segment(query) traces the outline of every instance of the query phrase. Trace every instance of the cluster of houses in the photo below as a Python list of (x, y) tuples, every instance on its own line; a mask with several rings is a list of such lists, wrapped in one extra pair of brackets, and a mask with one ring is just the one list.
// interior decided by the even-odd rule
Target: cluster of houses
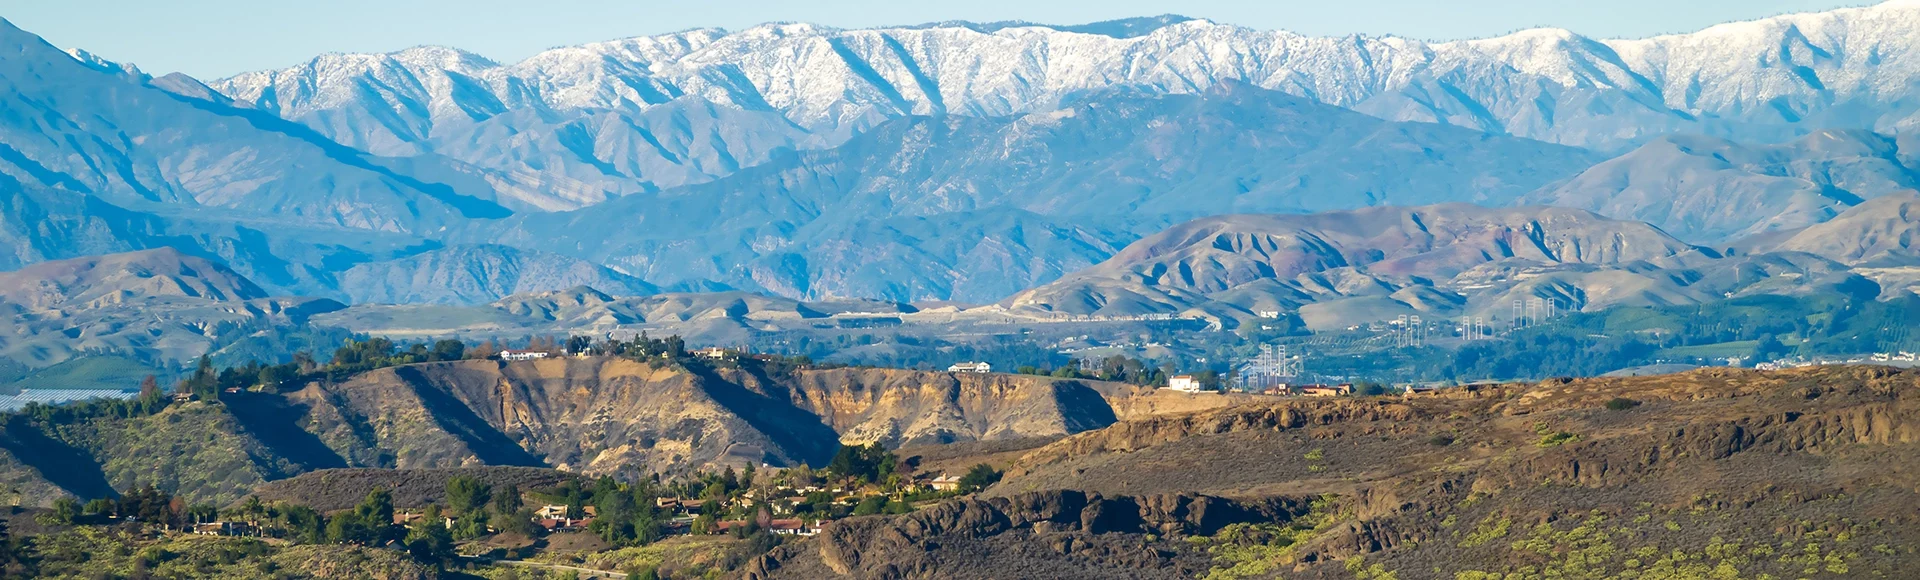
[(1878, 352), (1865, 356), (1839, 357), (1816, 357), (1811, 359), (1793, 358), (1762, 362), (1753, 365), (1756, 370), (1768, 371), (1826, 365), (1851, 364), (1880, 364), (1894, 366), (1913, 366), (1920, 361), (1920, 353), (1900, 351), (1892, 353)]
[[(1295, 385), (1279, 384), (1260, 390), (1257, 394), (1276, 396), (1334, 397), (1351, 395), (1354, 391), (1354, 385), (1350, 384), (1325, 385), (1321, 384)], [(1166, 389), (1178, 392), (1191, 393), (1214, 392), (1204, 388), (1201, 382), (1192, 375), (1177, 375), (1169, 379)]]
[[(1352, 383), (1288, 385), (1283, 383), (1274, 385), (1255, 391), (1244, 391), (1256, 394), (1271, 396), (1323, 397), (1339, 397), (1352, 395), (1357, 391)], [(1166, 389), (1184, 393), (1217, 392), (1204, 389), (1199, 381), (1191, 375), (1180, 375), (1170, 378)], [(1392, 390), (1409, 397), (1431, 394), (1445, 387), (1443, 383), (1407, 383), (1395, 385)]]

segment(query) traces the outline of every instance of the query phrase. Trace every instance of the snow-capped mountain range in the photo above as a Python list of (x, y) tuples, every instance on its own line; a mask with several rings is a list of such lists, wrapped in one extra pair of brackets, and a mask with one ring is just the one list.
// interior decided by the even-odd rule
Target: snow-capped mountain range
[(1920, 0), (1895, 0), (1874, 6), (1727, 24), (1688, 34), (1633, 40), (1593, 40), (1560, 30), (1531, 30), (1491, 39), (1444, 42), (1368, 37), (1318, 38), (1169, 16), (1070, 26), (956, 22), (858, 31), (779, 23), (736, 32), (706, 29), (554, 49), (508, 65), (451, 48), (421, 47), (388, 54), (328, 54), (294, 67), (205, 82), (177, 74), (158, 77), (74, 48), (60, 49), (0, 19), (0, 110), (26, 113), (0, 116), (0, 207), (0, 264), (25, 264), (106, 249), (173, 247), (220, 260), (275, 290), (358, 300), (483, 301), (498, 293), (599, 280), (633, 289), (744, 289), (800, 298), (994, 301), (1113, 257), (1118, 250), (1184, 220), (1234, 213), (1304, 213), (1451, 202), (1562, 205), (1651, 224), (1680, 240), (1729, 250), (1781, 238), (1920, 183)]
[(963, 24), (848, 30), (805, 24), (770, 24), (736, 32), (707, 29), (558, 48), (504, 66), (450, 47), (421, 47), (388, 54), (329, 54), (290, 68), (249, 73), (210, 83), (220, 91), (385, 154), (453, 135), (509, 111), (532, 109), (548, 114), (609, 109), (634, 114), (688, 97), (743, 110), (773, 112), (805, 130), (813, 143), (833, 143), (882, 119), (909, 114), (1007, 115), (1046, 109), (1071, 93), (1121, 84), (1172, 93), (1196, 92), (1232, 79), (1395, 120), (1441, 122), (1577, 146), (1618, 150), (1654, 135), (1683, 131), (1741, 138), (1776, 138), (1800, 128), (1839, 124), (1888, 132), (1919, 124), (1914, 98), (1920, 67), (1920, 0), (1896, 0), (1879, 5), (1726, 24), (1693, 33), (1632, 40), (1599, 40), (1556, 29), (1528, 30), (1497, 38), (1433, 43), (1394, 37), (1312, 37), (1177, 17), (1150, 19), (1149, 33), (1120, 36), (1038, 25), (985, 27)]

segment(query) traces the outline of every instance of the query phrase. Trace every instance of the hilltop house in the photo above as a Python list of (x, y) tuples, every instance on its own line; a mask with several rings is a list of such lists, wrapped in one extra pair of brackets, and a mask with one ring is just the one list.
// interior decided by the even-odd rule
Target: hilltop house
[(521, 361), (543, 359), (549, 356), (548, 352), (541, 351), (519, 350), (501, 350), (498, 356), (499, 359), (505, 361)]
[(1198, 393), (1202, 391), (1202, 386), (1199, 380), (1192, 375), (1177, 375), (1169, 379), (1168, 384), (1168, 388), (1175, 391), (1187, 393)]
[(985, 362), (963, 362), (952, 365), (948, 368), (948, 372), (961, 373), (988, 373), (992, 372), (992, 368), (990, 364)]

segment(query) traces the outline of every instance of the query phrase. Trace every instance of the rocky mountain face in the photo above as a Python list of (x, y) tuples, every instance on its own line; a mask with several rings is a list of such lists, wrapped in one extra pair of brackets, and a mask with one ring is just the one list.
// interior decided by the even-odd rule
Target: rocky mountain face
[[(219, 404), (191, 403), (146, 418), (90, 420), (80, 427), (52, 434), (23, 417), (0, 438), (0, 481), (34, 504), (68, 492), (97, 497), (108, 490), (151, 482), (200, 500), (224, 502), (260, 483), (320, 469), (365, 467), (409, 469), (490, 466), (550, 467), (586, 475), (672, 473), (742, 464), (825, 465), (841, 443), (934, 443), (1057, 437), (1115, 423), (1115, 404), (1138, 393), (1118, 385), (1030, 376), (938, 373), (879, 369), (784, 370), (747, 360), (736, 366), (684, 367), (614, 358), (558, 358), (526, 362), (475, 360), (411, 365), (365, 372), (342, 381), (316, 381), (284, 394), (226, 393)], [(222, 436), (196, 441), (144, 440), (140, 424), (182, 425), (163, 432), (216, 429)], [(222, 460), (221, 481), (167, 475), (210, 458)], [(126, 470), (143, 462), (159, 464), (160, 481)], [(36, 443), (50, 438), (65, 442), (53, 449)], [(172, 448), (173, 458), (153, 455), (158, 448)]]
[(1437, 125), (1389, 122), (1244, 84), (1227, 84), (1198, 95), (1155, 95), (1117, 89), (1085, 95), (1053, 112), (1005, 119), (914, 117), (887, 122), (832, 150), (794, 154), (710, 183), (629, 196), (574, 212), (525, 214), (470, 235), (512, 245), (560, 247), (666, 286), (702, 280), (803, 298), (860, 297), (896, 300), (951, 299), (988, 302), (1106, 258), (1114, 248), (1177, 221), (1227, 212), (1304, 212), (1384, 204), (1459, 201), (1501, 204), (1598, 161), (1585, 151)]
[(891, 447), (1012, 439), (1057, 433), (1074, 433), (1103, 427), (1116, 421), (1115, 404), (1107, 398), (1122, 399), (1137, 395), (1111, 384), (1101, 389), (1080, 381), (1038, 381), (1017, 375), (957, 373), (910, 373), (873, 369), (841, 369), (800, 373), (794, 377), (791, 396), (796, 405), (818, 416), (849, 442), (881, 443)]
[(303, 323), (314, 315), (345, 307), (327, 299), (273, 297), (244, 277), (217, 263), (164, 248), (154, 250), (43, 262), (0, 276), (0, 354), (30, 367), (45, 367), (88, 351), (116, 352), (158, 366), (175, 366), (210, 350), (217, 340), (232, 333), (269, 326)]
[(1210, 569), (1205, 555), (1178, 545), (1179, 538), (1216, 534), (1228, 526), (1289, 519), (1306, 508), (1300, 501), (1238, 502), (1215, 497), (1172, 494), (1148, 497), (1108, 497), (1071, 491), (1053, 491), (986, 500), (966, 499), (949, 502), (899, 518), (858, 518), (835, 525), (813, 540), (780, 547), (750, 564), (743, 576), (749, 579), (848, 577), (1038, 578), (1087, 579), (1126, 577), (1195, 577)]
[[(733, 33), (703, 30), (556, 49), (510, 65), (435, 46), (382, 55), (327, 55), (286, 70), (251, 73), (206, 84), (58, 49), (6, 25), (8, 97), (25, 111), (7, 131), (0, 173), (21, 188), (47, 190), (18, 228), (73, 232), (105, 251), (176, 245), (225, 262), (271, 290), (343, 299), (481, 304), (515, 293), (590, 284), (612, 293), (741, 289), (798, 298), (994, 301), (1100, 262), (1144, 235), (1204, 215), (1318, 211), (1445, 202), (1563, 204), (1650, 222), (1699, 244), (1804, 227), (1913, 181), (1910, 147), (1894, 136), (1913, 123), (1913, 38), (1901, 32), (1920, 18), (1920, 4), (1903, 0), (1864, 8), (1780, 17), (1643, 40), (1601, 41), (1545, 29), (1478, 41), (1427, 43), (1395, 38), (1318, 39), (1169, 16), (1079, 27), (956, 23), (865, 31), (776, 24)], [(23, 262), (57, 257), (35, 241), (15, 254)], [(1606, 155), (1524, 138), (1631, 154), (1596, 167)]]
[(1649, 222), (1681, 238), (1698, 243), (1724, 243), (1776, 232), (1786, 232), (1824, 222), (1866, 200), (1895, 192), (1920, 188), (1920, 143), (1912, 135), (1892, 136), (1862, 131), (1822, 131), (1778, 145), (1752, 145), (1695, 135), (1664, 136), (1620, 157), (1600, 163), (1565, 182), (1526, 195), (1521, 203), (1581, 208), (1614, 218)]
[[(736, 32), (706, 29), (552, 49), (515, 64), (499, 64), (452, 48), (422, 47), (394, 53), (324, 55), (290, 68), (249, 73), (211, 83), (219, 91), (347, 142), (387, 154), (435, 150), (474, 164), (502, 149), (519, 159), (567, 158), (576, 169), (547, 169), (544, 173), (616, 174), (651, 182), (636, 171), (695, 141), (675, 133), (634, 148), (632, 135), (657, 136), (655, 130), (604, 132), (609, 118), (636, 118), (691, 102), (802, 129), (769, 137), (780, 144), (834, 143), (889, 118), (910, 115), (1004, 116), (1043, 111), (1079, 92), (1125, 85), (1157, 93), (1194, 93), (1224, 82), (1244, 82), (1395, 120), (1439, 122), (1584, 147), (1619, 150), (1661, 133), (1686, 132), (1769, 142), (1822, 126), (1893, 130), (1912, 126), (1920, 61), (1910, 30), (1920, 23), (1920, 4), (1899, 0), (1870, 7), (1784, 16), (1641, 40), (1598, 40), (1555, 29), (1530, 30), (1492, 39), (1432, 43), (1393, 37), (1320, 38), (1175, 17), (1073, 27), (1002, 23), (842, 30), (807, 24), (770, 24)], [(768, 149), (727, 135), (717, 135), (656, 171), (671, 183), (698, 160)], [(559, 134), (555, 126), (572, 126), (571, 139), (543, 137), (512, 143), (491, 139), (480, 156), (445, 150), (477, 141), (476, 134)], [(685, 116), (697, 136), (712, 113)]]
[(314, 385), (288, 398), (310, 408), (304, 430), (317, 434), (352, 464), (391, 467), (445, 467), (469, 464), (546, 465), (593, 474), (631, 467), (646, 472), (680, 472), (710, 465), (743, 463), (824, 464), (842, 439), (849, 442), (965, 441), (1055, 435), (1101, 427), (1116, 420), (1106, 400), (1084, 383), (1041, 378), (883, 370), (794, 371), (789, 377), (762, 371), (757, 366), (694, 372), (616, 359), (559, 360), (506, 364), (481, 361), (405, 367), (367, 373), (340, 385)]

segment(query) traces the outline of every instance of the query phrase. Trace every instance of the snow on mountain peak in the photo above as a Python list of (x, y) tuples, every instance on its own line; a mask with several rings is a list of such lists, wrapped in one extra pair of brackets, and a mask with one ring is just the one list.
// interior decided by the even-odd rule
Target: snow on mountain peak
[[(553, 49), (501, 66), (451, 49), (412, 49), (420, 54), (356, 59), (241, 75), (211, 84), (231, 96), (252, 101), (269, 94), (281, 115), (297, 119), (347, 107), (390, 110), (380, 118), (431, 128), (443, 119), (419, 117), (422, 110), (464, 119), (474, 109), (535, 107), (555, 111), (639, 111), (690, 95), (745, 110), (775, 114), (811, 133), (845, 136), (886, 118), (912, 114), (1007, 115), (1046, 109), (1074, 92), (1123, 85), (1170, 93), (1194, 93), (1226, 80), (1246, 82), (1395, 120), (1435, 121), (1589, 147), (1619, 149), (1651, 135), (1736, 125), (1801, 123), (1842, 102), (1892, 102), (1920, 83), (1920, 0), (1903, 0), (1874, 6), (1719, 25), (1696, 33), (1635, 40), (1594, 40), (1563, 29), (1534, 29), (1490, 39), (1435, 43), (1392, 37), (1315, 37), (1167, 16), (1068, 27), (1018, 23), (962, 23), (847, 30), (802, 23), (767, 24), (735, 32), (705, 29)], [(366, 87), (377, 86), (380, 103), (369, 102)], [(469, 78), (441, 83), (449, 71)]]

